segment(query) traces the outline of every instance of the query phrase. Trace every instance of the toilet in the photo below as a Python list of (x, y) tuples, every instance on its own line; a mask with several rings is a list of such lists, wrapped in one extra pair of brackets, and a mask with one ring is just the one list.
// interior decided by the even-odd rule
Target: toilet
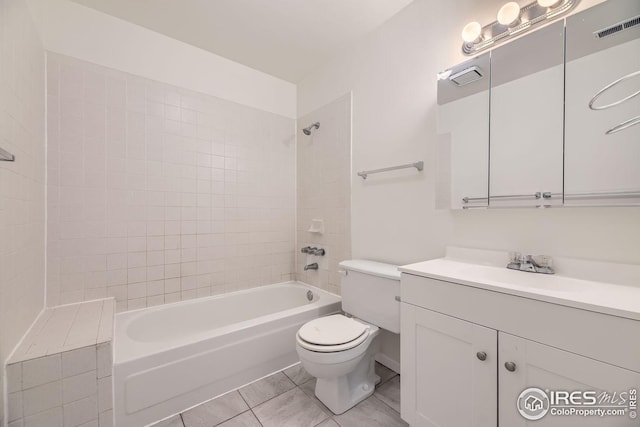
[(379, 347), (378, 338), (381, 328), (394, 333), (400, 333), (400, 275), (396, 266), (367, 260), (349, 260), (340, 263), (341, 271), (342, 307), (345, 314), (336, 314), (312, 320), (303, 325), (296, 334), (296, 347), (302, 366), (317, 379), (315, 394), (335, 415), (343, 413), (371, 395), (380, 379), (375, 373), (375, 357)]

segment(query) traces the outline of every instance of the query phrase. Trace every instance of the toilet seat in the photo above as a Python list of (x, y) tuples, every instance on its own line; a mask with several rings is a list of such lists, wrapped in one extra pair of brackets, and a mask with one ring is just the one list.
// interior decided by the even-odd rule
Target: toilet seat
[(369, 334), (370, 326), (339, 314), (320, 318), (308, 322), (300, 328), (297, 334), (297, 340), (300, 346), (311, 351), (328, 353), (348, 350), (356, 347), (366, 340)]

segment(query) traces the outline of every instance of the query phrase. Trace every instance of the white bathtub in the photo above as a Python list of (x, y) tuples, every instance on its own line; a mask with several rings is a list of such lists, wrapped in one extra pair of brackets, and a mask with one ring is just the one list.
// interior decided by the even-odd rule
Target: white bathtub
[[(299, 282), (287, 282), (221, 295), (170, 304), (118, 314), (115, 321), (114, 346), (114, 409), (115, 425), (119, 427), (141, 427), (160, 420), (298, 362), (295, 347), (295, 335), (300, 326), (311, 319), (339, 311), (341, 306), (340, 297)], [(309, 301), (306, 296), (309, 290), (313, 292), (313, 300)]]

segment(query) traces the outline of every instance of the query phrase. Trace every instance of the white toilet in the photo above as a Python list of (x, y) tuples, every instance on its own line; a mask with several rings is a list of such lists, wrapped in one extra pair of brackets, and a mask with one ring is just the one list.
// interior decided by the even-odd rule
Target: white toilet
[(297, 334), (297, 351), (302, 365), (309, 373), (317, 378), (315, 394), (332, 412), (339, 415), (371, 395), (380, 379), (375, 373), (375, 356), (379, 347), (377, 338), (381, 328), (396, 333), (400, 333), (400, 273), (396, 270), (398, 266), (363, 260), (351, 260), (340, 263), (343, 273), (341, 282), (343, 311), (354, 317), (337, 314), (312, 320), (301, 327)]

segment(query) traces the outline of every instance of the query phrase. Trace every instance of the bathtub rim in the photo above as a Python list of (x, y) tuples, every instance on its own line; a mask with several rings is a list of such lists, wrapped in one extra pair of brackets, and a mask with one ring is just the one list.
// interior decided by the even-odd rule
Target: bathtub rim
[[(113, 350), (113, 369), (118, 365), (139, 361), (157, 353), (175, 350), (185, 346), (221, 336), (238, 331), (243, 331), (266, 322), (272, 321), (289, 316), (294, 316), (311, 310), (341, 302), (341, 296), (300, 281), (288, 281), (258, 286), (231, 292), (180, 301), (118, 313), (114, 317)], [(311, 303), (264, 315), (219, 327), (192, 335), (188, 340), (173, 341), (162, 346), (157, 345), (149, 351), (145, 350), (129, 351), (124, 354), (118, 348), (128, 343), (137, 342), (129, 337), (126, 330), (131, 322), (148, 313), (164, 310), (168, 307), (185, 306), (224, 298), (226, 296), (246, 294), (267, 287), (295, 287), (300, 286), (326, 297)], [(117, 338), (124, 335), (125, 342)], [(154, 347), (154, 344), (146, 344), (150, 347)]]

